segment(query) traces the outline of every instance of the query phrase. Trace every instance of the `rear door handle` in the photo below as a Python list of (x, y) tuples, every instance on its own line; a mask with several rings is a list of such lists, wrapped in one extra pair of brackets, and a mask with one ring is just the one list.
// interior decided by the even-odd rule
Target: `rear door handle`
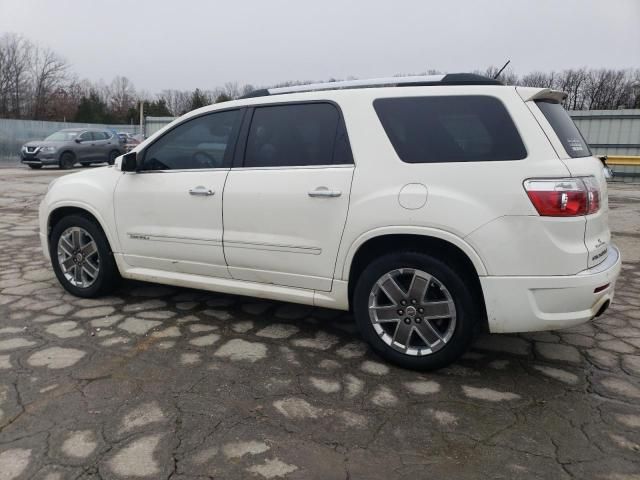
[(337, 197), (341, 196), (341, 191), (337, 190), (331, 190), (326, 187), (322, 186), (312, 191), (309, 191), (308, 194), (309, 197)]
[(209, 196), (214, 195), (214, 191), (203, 186), (198, 186), (189, 190), (189, 194), (191, 195), (202, 196)]

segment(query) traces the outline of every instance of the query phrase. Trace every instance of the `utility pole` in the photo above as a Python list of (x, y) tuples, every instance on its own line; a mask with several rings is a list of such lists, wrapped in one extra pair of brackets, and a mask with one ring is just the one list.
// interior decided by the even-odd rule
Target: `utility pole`
[(144, 131), (144, 115), (143, 108), (144, 104), (143, 101), (140, 101), (140, 120), (139, 118), (140, 126), (140, 135), (141, 133), (143, 139), (145, 138)]

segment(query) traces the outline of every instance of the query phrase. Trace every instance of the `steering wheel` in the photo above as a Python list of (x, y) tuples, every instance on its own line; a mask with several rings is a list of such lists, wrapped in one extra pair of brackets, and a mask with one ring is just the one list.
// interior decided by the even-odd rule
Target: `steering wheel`
[(215, 168), (219, 166), (218, 163), (219, 163), (212, 155), (205, 151), (200, 150), (193, 152), (192, 157), (193, 161), (202, 168)]

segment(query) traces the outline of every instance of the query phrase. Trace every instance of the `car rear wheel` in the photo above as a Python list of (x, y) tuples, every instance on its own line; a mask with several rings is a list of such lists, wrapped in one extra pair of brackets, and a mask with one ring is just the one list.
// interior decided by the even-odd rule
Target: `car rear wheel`
[(42, 167), (42, 165), (36, 164), (28, 164), (28, 166), (32, 169), (41, 169)]
[(120, 154), (120, 152), (116, 150), (112, 150), (109, 154), (108, 159), (108, 163), (109, 165), (113, 165), (115, 161), (115, 160)]
[(50, 254), (54, 271), (59, 281), (66, 290), (76, 296), (88, 298), (100, 296), (111, 291), (117, 286), (120, 276), (107, 240), (103, 232), (99, 226), (87, 217), (80, 215), (70, 215), (60, 220), (52, 229), (50, 240)]
[(75, 155), (71, 152), (65, 152), (60, 156), (59, 163), (59, 168), (62, 169), (70, 169), (74, 166), (75, 162)]
[(442, 261), (424, 253), (407, 251), (390, 254), (379, 258), (366, 267), (357, 281), (353, 299), (355, 317), (361, 333), (374, 350), (385, 359), (402, 367), (420, 370), (431, 370), (443, 367), (455, 361), (468, 349), (474, 336), (477, 311), (470, 288), (454, 268)]

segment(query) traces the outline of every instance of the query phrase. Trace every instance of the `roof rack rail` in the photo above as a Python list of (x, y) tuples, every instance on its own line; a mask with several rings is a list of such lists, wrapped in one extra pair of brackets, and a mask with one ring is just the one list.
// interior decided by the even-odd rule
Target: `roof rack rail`
[(469, 73), (456, 73), (452, 74), (377, 78), (371, 79), (351, 80), (308, 84), (255, 90), (239, 98), (249, 98), (283, 94), (330, 90), (361, 88), (414, 86), (471, 85), (504, 85), (500, 81), (481, 75)]

